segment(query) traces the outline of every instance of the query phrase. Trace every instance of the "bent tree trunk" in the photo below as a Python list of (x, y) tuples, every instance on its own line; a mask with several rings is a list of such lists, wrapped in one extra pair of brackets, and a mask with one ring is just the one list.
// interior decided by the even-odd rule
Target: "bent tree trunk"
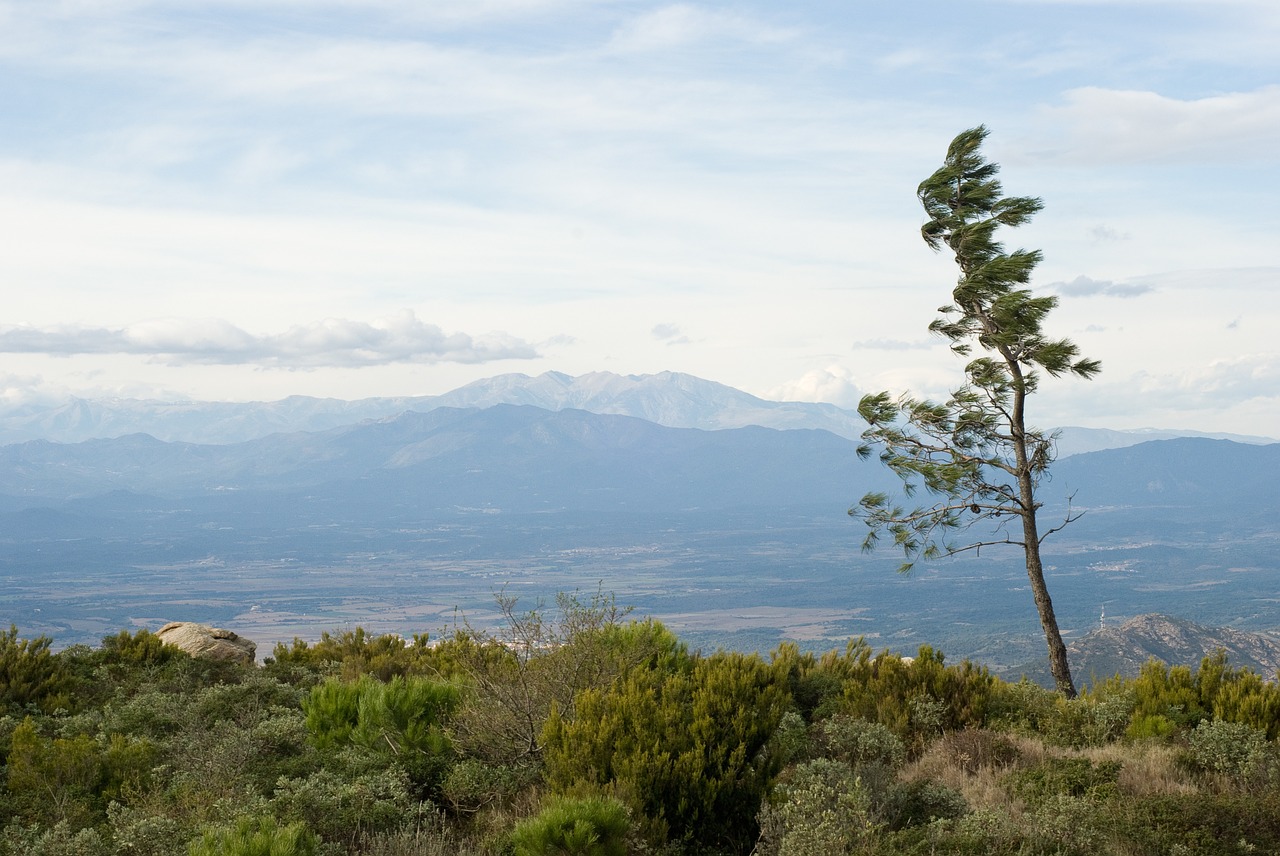
[(1014, 445), (1026, 570), (1047, 646), (1051, 672), (1057, 691), (1069, 698), (1076, 698), (1077, 692), (1071, 674), (1065, 645), (1062, 639), (1051, 599), (1044, 578), (1037, 519), (1040, 504), (1035, 497), (1034, 468), (1027, 450), (1025, 411), (1027, 384), (1020, 364), (1006, 349), (1002, 350), (1010, 375), (1014, 379), (1013, 402), (1010, 423)]
[(1077, 694), (1070, 671), (1065, 645), (1060, 634), (1052, 602), (1044, 578), (1034, 515), (1024, 518), (1026, 568), (1047, 645), (1051, 672), (1055, 682), (1056, 689), (1067, 698), (1074, 698)]

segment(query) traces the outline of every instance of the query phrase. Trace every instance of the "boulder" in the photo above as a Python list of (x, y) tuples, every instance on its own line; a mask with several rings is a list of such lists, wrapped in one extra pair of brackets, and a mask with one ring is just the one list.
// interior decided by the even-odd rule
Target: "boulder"
[(194, 657), (222, 661), (236, 661), (248, 664), (255, 663), (256, 644), (229, 630), (191, 622), (170, 622), (155, 633), (164, 644), (174, 645)]

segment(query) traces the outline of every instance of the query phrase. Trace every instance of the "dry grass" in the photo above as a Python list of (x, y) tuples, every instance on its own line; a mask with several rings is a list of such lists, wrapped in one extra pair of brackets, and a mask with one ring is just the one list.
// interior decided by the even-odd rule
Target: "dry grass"
[(1179, 747), (1151, 741), (1132, 744), (1117, 743), (1086, 750), (1078, 754), (1096, 763), (1104, 761), (1118, 761), (1122, 764), (1117, 784), (1122, 794), (1133, 797), (1145, 797), (1169, 795), (1187, 795), (1198, 793), (1201, 789), (1178, 763)]
[(959, 791), (973, 809), (995, 809), (1014, 817), (1021, 816), (1024, 806), (1008, 792), (1004, 779), (1013, 771), (1033, 767), (1050, 758), (1085, 758), (1094, 763), (1117, 761), (1121, 764), (1118, 787), (1122, 794), (1133, 797), (1194, 794), (1201, 789), (1178, 764), (1179, 749), (1174, 746), (1152, 742), (1130, 744), (1116, 743), (1101, 747), (1078, 750), (1048, 745), (1035, 737), (1009, 733), (980, 731), (953, 732), (933, 742), (917, 760), (907, 765), (899, 774), (902, 781), (932, 780)]

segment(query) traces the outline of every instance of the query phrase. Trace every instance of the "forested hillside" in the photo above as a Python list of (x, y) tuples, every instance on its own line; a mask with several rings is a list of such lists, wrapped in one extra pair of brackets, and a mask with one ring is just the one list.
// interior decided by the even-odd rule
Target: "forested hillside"
[(655, 620), (633, 620), (608, 597), (561, 597), (554, 609), (524, 611), (511, 599), (499, 597), (505, 622), (496, 634), (461, 626), (445, 639), (374, 637), (360, 630), (277, 647), (261, 667), (194, 658), (144, 630), (54, 652), (50, 639), (0, 633), (0, 749), (4, 786), (0, 799), (0, 855), (127, 854), (362, 854), (366, 856), (569, 854), (1206, 854), (1278, 852), (1280, 838), (1280, 688), (1215, 656), (1193, 668), (1149, 663), (1137, 679), (1101, 681), (1071, 701), (1029, 683), (1007, 683), (968, 663), (952, 664), (926, 646), (913, 659), (875, 652), (860, 640), (818, 657), (784, 644), (769, 655), (693, 651)]

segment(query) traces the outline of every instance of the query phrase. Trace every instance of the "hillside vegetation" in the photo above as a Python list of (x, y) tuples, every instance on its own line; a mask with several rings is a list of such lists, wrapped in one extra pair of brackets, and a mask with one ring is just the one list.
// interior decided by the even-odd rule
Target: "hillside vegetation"
[(1280, 687), (1214, 656), (1194, 667), (1148, 663), (1137, 678), (1103, 680), (1070, 700), (1026, 682), (1010, 683), (924, 646), (913, 659), (874, 651), (859, 639), (819, 657), (785, 644), (768, 655), (692, 651), (657, 621), (632, 620), (607, 597), (560, 597), (555, 609), (522, 611), (512, 599), (499, 598), (507, 621), (496, 635), (463, 626), (444, 639), (373, 636), (359, 630), (281, 646), (259, 668), (194, 659), (144, 630), (54, 652), (50, 640), (0, 632), (0, 855), (218, 854), (412, 856), (487, 854), (1078, 854), (1238, 854), (1280, 851)]

